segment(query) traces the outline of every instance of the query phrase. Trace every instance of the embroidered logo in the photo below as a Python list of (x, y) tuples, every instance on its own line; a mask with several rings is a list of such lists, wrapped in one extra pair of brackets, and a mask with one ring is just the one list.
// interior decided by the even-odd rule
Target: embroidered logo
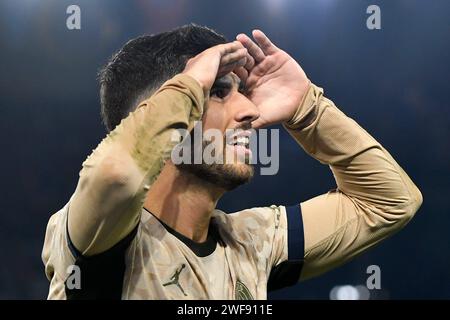
[(244, 283), (239, 280), (237, 280), (235, 288), (235, 299), (238, 300), (254, 300), (253, 296), (252, 295), (249, 290)]
[(170, 279), (172, 280), (162, 285), (164, 286), (175, 285), (180, 289), (184, 296), (188, 296), (187, 295), (183, 289), (179, 282), (179, 278), (180, 274), (182, 271), (186, 266), (184, 263), (178, 268), (177, 268), (175, 272), (171, 278)]

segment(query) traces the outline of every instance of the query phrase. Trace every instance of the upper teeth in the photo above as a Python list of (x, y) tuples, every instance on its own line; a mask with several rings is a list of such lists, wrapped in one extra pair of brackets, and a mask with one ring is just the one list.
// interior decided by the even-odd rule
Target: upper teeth
[(235, 142), (235, 144), (241, 145), (245, 145), (249, 144), (249, 137), (245, 136), (240, 136), (239, 138), (238, 136)]

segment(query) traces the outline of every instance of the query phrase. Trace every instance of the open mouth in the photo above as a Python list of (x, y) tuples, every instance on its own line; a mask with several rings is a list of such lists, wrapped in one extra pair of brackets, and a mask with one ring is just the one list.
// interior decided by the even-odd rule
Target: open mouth
[(250, 140), (248, 136), (240, 136), (235, 138), (231, 141), (227, 142), (228, 145), (235, 146), (242, 146), (248, 149), (249, 148), (249, 144)]
[(250, 139), (251, 131), (247, 130), (240, 130), (237, 132), (235, 132), (231, 135), (227, 136), (226, 143), (229, 146), (234, 148), (233, 152), (234, 154), (240, 162), (247, 162), (251, 158), (252, 154), (250, 148)]

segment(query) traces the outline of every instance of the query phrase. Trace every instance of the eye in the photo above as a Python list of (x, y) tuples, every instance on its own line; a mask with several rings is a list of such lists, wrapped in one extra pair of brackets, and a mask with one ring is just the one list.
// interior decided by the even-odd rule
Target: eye
[(243, 82), (240, 82), (238, 90), (238, 92), (244, 95), (247, 95), (248, 93), (247, 88)]
[(229, 93), (230, 92), (230, 88), (217, 87), (213, 87), (210, 92), (210, 97), (216, 97), (220, 99), (224, 99)]

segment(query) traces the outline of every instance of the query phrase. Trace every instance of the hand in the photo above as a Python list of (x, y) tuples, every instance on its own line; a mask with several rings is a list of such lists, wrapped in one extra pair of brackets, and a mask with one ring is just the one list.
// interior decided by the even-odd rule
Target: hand
[(306, 75), (298, 63), (288, 54), (274, 45), (262, 31), (258, 30), (254, 30), (252, 34), (256, 43), (245, 34), (238, 34), (237, 39), (248, 51), (250, 57), (244, 66), (234, 70), (242, 80), (246, 81), (247, 93), (249, 98), (258, 108), (260, 113), (260, 117), (252, 123), (253, 127), (258, 128), (290, 120), (294, 115), (308, 89), (310, 82)]
[(235, 69), (245, 65), (249, 56), (246, 48), (238, 41), (233, 41), (235, 42), (217, 45), (207, 49), (194, 57), (189, 59), (183, 72), (184, 74), (188, 74), (199, 82), (206, 96), (217, 78), (221, 77), (231, 72)]

